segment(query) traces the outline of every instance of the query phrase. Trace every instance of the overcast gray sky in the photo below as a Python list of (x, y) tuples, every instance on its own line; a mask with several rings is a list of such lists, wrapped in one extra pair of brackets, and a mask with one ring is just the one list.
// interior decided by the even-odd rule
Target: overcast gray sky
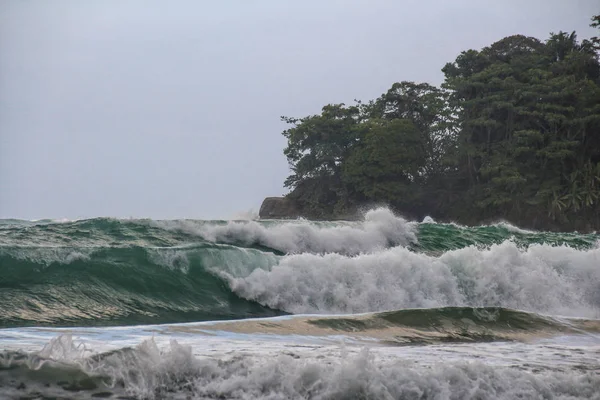
[(302, 0), (174, 1), (92, 0), (86, 1), (0, 0), (0, 218), (75, 218), (100, 216), (170, 218), (227, 218), (251, 208), (257, 210), (264, 197), (285, 194), (282, 184), (288, 173), (280, 115), (301, 116), (318, 112), (324, 104), (376, 98), (396, 81), (409, 80), (440, 84), (443, 78), (440, 69), (463, 50), (482, 47), (511, 34), (520, 33), (546, 39), (550, 31), (577, 31), (581, 39), (594, 34), (589, 17), (600, 12), (598, 0), (521, 0), (515, 1), (447, 0)]

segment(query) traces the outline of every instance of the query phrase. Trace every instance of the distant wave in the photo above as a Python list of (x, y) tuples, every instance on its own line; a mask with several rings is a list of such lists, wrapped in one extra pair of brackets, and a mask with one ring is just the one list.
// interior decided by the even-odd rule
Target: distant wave
[(166, 229), (196, 235), (207, 241), (233, 244), (241, 246), (252, 246), (256, 245), (286, 253), (339, 253), (351, 255), (381, 250), (391, 246), (406, 245), (417, 242), (415, 225), (408, 222), (401, 218), (396, 216), (387, 209), (381, 208), (369, 211), (365, 214), (364, 221), (357, 223), (345, 222), (330, 223), (309, 222), (302, 220), (279, 222), (258, 222), (254, 221), (246, 222), (234, 221), (223, 224), (208, 224), (196, 221), (153, 221), (151, 225)]

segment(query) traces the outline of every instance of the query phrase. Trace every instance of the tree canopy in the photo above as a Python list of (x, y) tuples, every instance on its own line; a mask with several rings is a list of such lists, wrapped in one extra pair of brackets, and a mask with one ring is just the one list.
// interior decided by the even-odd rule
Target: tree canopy
[[(544, 41), (520, 35), (506, 37), (480, 50), (464, 51), (442, 69), (445, 79), (441, 87), (405, 81), (396, 83), (377, 99), (364, 103), (326, 105), (320, 114), (301, 118), (282, 117), (291, 127), (283, 132), (289, 143), (284, 151), (293, 172), (284, 183), (292, 190), (289, 196), (299, 202), (308, 216), (326, 218), (371, 203), (384, 203), (415, 218), (425, 215), (475, 224), (485, 219), (502, 218), (533, 227), (584, 229), (591, 225), (600, 226), (600, 65), (599, 58), (600, 42), (597, 37), (579, 41), (575, 32), (554, 32)], [(600, 28), (600, 16), (593, 16), (592, 26)]]

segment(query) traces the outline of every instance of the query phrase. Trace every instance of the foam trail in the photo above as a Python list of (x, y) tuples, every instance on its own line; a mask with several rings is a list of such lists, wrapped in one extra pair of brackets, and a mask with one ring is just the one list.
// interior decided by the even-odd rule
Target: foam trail
[[(27, 381), (29, 371), (36, 368), (50, 382), (43, 390), (57, 396), (72, 395), (87, 399), (91, 395), (125, 395), (148, 399), (171, 398), (175, 399), (198, 398), (280, 399), (285, 398), (338, 399), (352, 398), (401, 399), (484, 399), (544, 398), (563, 399), (596, 398), (600, 390), (600, 377), (596, 371), (549, 369), (534, 372), (525, 368), (514, 368), (477, 362), (437, 362), (429, 365), (396, 357), (386, 357), (382, 354), (367, 349), (337, 352), (299, 353), (280, 352), (276, 355), (243, 352), (233, 356), (194, 357), (191, 348), (172, 340), (168, 348), (160, 349), (153, 340), (147, 340), (135, 347), (89, 357), (80, 354), (81, 350), (67, 336), (55, 340), (40, 354), (23, 355), (5, 360), (0, 367), (0, 381), (4, 395), (16, 398), (38, 391), (43, 383)], [(54, 346), (59, 346), (58, 352), (52, 350)]]
[(67, 265), (79, 260), (84, 261), (89, 260), (95, 249), (91, 248), (79, 248), (77, 249), (61, 247), (49, 247), (27, 248), (0, 248), (0, 256), (11, 257), (15, 259), (26, 261), (46, 266), (56, 263)]
[(547, 314), (593, 317), (600, 317), (600, 249), (578, 250), (565, 246), (534, 245), (522, 250), (514, 243), (507, 241), (486, 249), (471, 247), (447, 252), (438, 257), (412, 252), (405, 248), (397, 247), (380, 252), (349, 257), (336, 254), (317, 255), (313, 254), (301, 254), (284, 257), (270, 270), (255, 270), (246, 278), (234, 277), (222, 271), (217, 273), (227, 279), (233, 291), (243, 297), (274, 308), (294, 313), (358, 313), (410, 308), (424, 308), (454, 306), (487, 307), (503, 307)]
[(229, 222), (225, 225), (199, 224), (193, 221), (165, 221), (157, 222), (161, 228), (178, 230), (198, 235), (207, 241), (229, 243), (233, 244), (252, 245), (258, 244), (287, 253), (300, 253), (304, 252), (323, 253), (338, 253), (352, 255), (380, 250), (390, 246), (405, 245), (417, 241), (415, 231), (415, 224), (409, 223), (400, 217), (394, 215), (390, 210), (383, 208), (367, 211), (363, 222), (358, 223), (334, 224), (326, 224), (312, 223), (305, 221), (287, 221), (266, 225), (254, 221), (246, 222)]

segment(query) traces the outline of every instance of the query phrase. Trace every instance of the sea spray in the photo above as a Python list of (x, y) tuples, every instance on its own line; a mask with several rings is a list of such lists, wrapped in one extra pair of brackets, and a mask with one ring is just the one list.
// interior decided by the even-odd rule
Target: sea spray
[[(55, 339), (41, 353), (5, 353), (0, 355), (0, 389), (7, 398), (20, 398), (43, 391), (47, 397), (83, 398), (127, 395), (147, 399), (171, 398), (175, 399), (198, 398), (216, 399), (229, 398), (252, 399), (306, 398), (317, 399), (362, 398), (392, 399), (399, 398), (449, 399), (484, 398), (505, 399), (530, 398), (576, 399), (581, 398), (595, 399), (600, 391), (600, 376), (594, 371), (560, 368), (557, 364), (552, 368), (542, 369), (532, 360), (517, 367), (486, 364), (482, 362), (432, 361), (424, 362), (400, 356), (387, 356), (376, 348), (321, 348), (316, 351), (297, 349), (284, 351), (280, 350), (275, 354), (246, 351), (234, 354), (217, 354), (195, 357), (191, 347), (172, 340), (167, 347), (159, 347), (153, 339), (147, 339), (135, 347), (93, 355), (84, 355), (70, 336)], [(54, 346), (62, 347), (58, 353), (51, 350)], [(553, 353), (561, 354), (561, 349), (555, 348)]]
[(456, 306), (488, 307), (495, 306), (559, 315), (596, 317), (600, 315), (600, 249), (580, 250), (565, 246), (533, 245), (523, 250), (509, 240), (501, 244), (482, 249), (473, 246), (447, 252), (438, 257), (414, 252), (401, 246), (379, 252), (351, 257), (335, 254), (318, 255), (312, 254), (291, 255), (283, 258), (270, 270), (255, 270), (247, 277), (234, 277), (223, 271), (214, 271), (227, 279), (233, 291), (245, 298), (257, 301), (264, 305), (294, 313), (357, 313), (399, 309)]
[(448, 224), (408, 222), (385, 209), (375, 209), (366, 213), (363, 221), (346, 222), (276, 221), (202, 221), (184, 220), (166, 221), (102, 218), (62, 222), (9, 220), (0, 223), (0, 326), (45, 325), (108, 325), (177, 322), (269, 316), (301, 312), (313, 313), (381, 311), (409, 307), (476, 306), (500, 306), (544, 313), (596, 317), (600, 300), (598, 277), (598, 234), (529, 232), (498, 225), (471, 227)]
[[(422, 223), (407, 222), (382, 208), (367, 213), (363, 221), (342, 222), (282, 221), (164, 221), (104, 218), (73, 221), (0, 221), (0, 328), (0, 382), (0, 398), (60, 398), (73, 399), (133, 397), (149, 399), (226, 398), (249, 399), (309, 398), (314, 399), (365, 398), (418, 398), (429, 399), (502, 398), (599, 399), (600, 320), (600, 295), (598, 234), (530, 232), (503, 223), (472, 227), (426, 221)], [(291, 315), (287, 313), (310, 313), (319, 315)]]
[(351, 255), (381, 250), (391, 246), (406, 245), (417, 242), (416, 231), (416, 225), (396, 216), (388, 209), (381, 208), (365, 212), (364, 221), (357, 223), (313, 223), (303, 220), (260, 223), (255, 221), (234, 221), (223, 224), (210, 224), (194, 221), (160, 221), (153, 224), (162, 228), (196, 235), (207, 241), (226, 243), (245, 246), (259, 245), (285, 253), (338, 253)]

